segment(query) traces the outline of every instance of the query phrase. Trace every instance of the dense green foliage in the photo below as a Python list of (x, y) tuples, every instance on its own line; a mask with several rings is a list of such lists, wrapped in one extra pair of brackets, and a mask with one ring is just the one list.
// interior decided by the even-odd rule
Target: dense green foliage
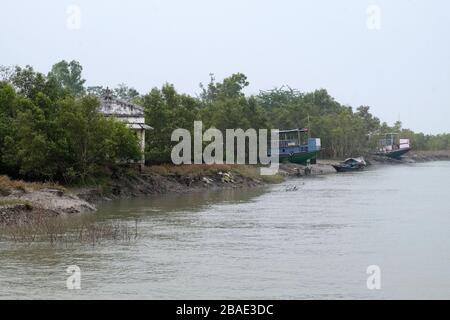
[(205, 128), (214, 127), (223, 131), (228, 128), (256, 128), (272, 128), (287, 129), (308, 127), (312, 136), (321, 138), (323, 150), (321, 156), (327, 158), (339, 158), (367, 154), (375, 149), (379, 140), (385, 133), (398, 132), (402, 138), (410, 138), (415, 149), (426, 150), (448, 149), (450, 135), (426, 135), (402, 128), (400, 121), (390, 126), (371, 114), (369, 106), (360, 106), (355, 110), (350, 106), (340, 104), (323, 89), (309, 93), (305, 93), (286, 87), (277, 88), (267, 91), (262, 91), (256, 96), (246, 96), (243, 91), (249, 84), (245, 75), (237, 73), (219, 83), (212, 77), (208, 85), (201, 85), (202, 93), (196, 98), (178, 94), (171, 85), (165, 84), (161, 90), (155, 88), (148, 94), (143, 96), (142, 100), (147, 112), (147, 122), (156, 129), (149, 133), (147, 158), (152, 162), (169, 162), (171, 149), (170, 134), (174, 128), (184, 128), (192, 130), (193, 119), (202, 120)]
[[(100, 175), (117, 165), (118, 161), (138, 159), (140, 155), (136, 136), (124, 124), (103, 116), (97, 112), (99, 103), (97, 97), (106, 91), (101, 85), (85, 88), (81, 65), (75, 61), (61, 61), (53, 66), (48, 75), (35, 72), (31, 66), (10, 68), (0, 66), (0, 173), (35, 180), (56, 180), (64, 183), (87, 182), (88, 178)], [(147, 132), (146, 157), (152, 163), (170, 162), (170, 153), (175, 142), (170, 141), (172, 131), (177, 128), (184, 128), (192, 131), (194, 120), (202, 120), (205, 128), (213, 127), (223, 130), (230, 128), (271, 128), (288, 129), (302, 127), (310, 128), (311, 136), (322, 138), (322, 157), (344, 157), (363, 154), (374, 149), (379, 136), (388, 132), (399, 132), (402, 137), (410, 138), (415, 149), (428, 150), (450, 149), (450, 134), (431, 136), (401, 128), (401, 122), (390, 126), (371, 115), (369, 106), (360, 106), (355, 110), (350, 106), (340, 104), (323, 89), (305, 93), (286, 87), (277, 88), (250, 96), (243, 94), (249, 84), (245, 75), (237, 73), (218, 83), (212, 76), (208, 85), (201, 85), (201, 93), (195, 97), (177, 92), (173, 85), (165, 84), (160, 88), (153, 88), (149, 93), (141, 95), (134, 89), (122, 84), (112, 90), (113, 94), (121, 99), (135, 102), (144, 106), (147, 123), (155, 129)]]
[(155, 129), (147, 131), (146, 148), (146, 158), (153, 162), (157, 163), (170, 162), (171, 160), (170, 156), (172, 147), (171, 138), (172, 131), (178, 128), (182, 128), (193, 131), (193, 127), (194, 121), (199, 119), (200, 105), (199, 100), (184, 94), (179, 94), (172, 85), (164, 84), (161, 90), (154, 88), (147, 94), (142, 97), (142, 103), (145, 109), (147, 123)]
[(82, 67), (79, 62), (75, 61), (68, 62), (63, 60), (53, 66), (49, 74), (49, 77), (53, 77), (60, 85), (62, 87), (66, 89), (74, 95), (79, 96), (83, 94), (85, 90), (84, 86), (85, 80), (81, 77), (82, 71)]
[(270, 124), (263, 109), (259, 104), (256, 97), (246, 97), (242, 91), (248, 84), (243, 74), (235, 74), (228, 78), (222, 83), (216, 83), (213, 78), (205, 89), (202, 85), (203, 91), (199, 98), (177, 93), (172, 85), (166, 84), (161, 89), (153, 88), (149, 94), (143, 96), (142, 101), (146, 111), (146, 122), (155, 129), (148, 133), (146, 158), (151, 162), (169, 162), (171, 150), (173, 145), (170, 140), (172, 131), (177, 128), (183, 128), (193, 132), (193, 125), (195, 120), (202, 120), (204, 130), (211, 127), (217, 128), (224, 133), (226, 129), (240, 128), (245, 130), (249, 128), (269, 128)]
[(95, 177), (115, 165), (118, 160), (138, 159), (140, 155), (137, 138), (123, 123), (103, 116), (96, 111), (99, 105), (97, 97), (88, 95), (75, 99), (75, 93), (56, 79), (51, 72), (47, 77), (34, 71), (30, 66), (24, 69), (16, 68), (10, 83), (0, 81), (0, 172), (16, 177), (22, 177), (33, 180), (53, 180), (69, 183), (79, 182), (86, 183), (88, 177)]

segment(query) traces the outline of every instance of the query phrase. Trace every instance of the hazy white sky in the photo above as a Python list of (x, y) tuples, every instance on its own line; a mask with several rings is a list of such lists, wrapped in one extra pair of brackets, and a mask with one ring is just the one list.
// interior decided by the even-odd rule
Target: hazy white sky
[[(165, 82), (173, 83), (179, 91), (192, 94), (199, 92), (198, 84), (209, 80), (209, 73), (214, 73), (218, 80), (235, 72), (245, 73), (251, 83), (248, 94), (286, 84), (303, 91), (325, 88), (340, 102), (354, 106), (369, 105), (377, 116), (390, 123), (400, 119), (406, 127), (427, 133), (450, 132), (450, 0), (399, 0), (393, 1), (371, 0), (314, 1), (284, 0), (178, 0), (149, 1), (129, 0), (71, 0), (10, 1), (0, 0), (0, 65), (31, 65), (45, 74), (54, 63), (62, 59), (81, 61), (88, 85), (114, 86), (122, 82), (134, 87), (142, 93)], [(70, 5), (77, 5), (81, 11), (79, 27), (67, 10)], [(379, 30), (367, 26), (377, 26), (375, 14), (366, 12), (370, 5), (376, 5), (380, 10)]]

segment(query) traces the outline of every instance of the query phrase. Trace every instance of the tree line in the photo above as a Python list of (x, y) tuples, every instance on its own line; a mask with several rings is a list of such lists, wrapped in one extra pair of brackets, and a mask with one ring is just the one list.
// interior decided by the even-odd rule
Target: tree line
[[(16, 178), (59, 181), (66, 184), (77, 183), (88, 183), (90, 178), (111, 174), (119, 161), (139, 160), (140, 154), (137, 138), (123, 123), (103, 116), (97, 112), (99, 105), (98, 97), (104, 93), (105, 88), (101, 86), (86, 87), (82, 74), (82, 66), (76, 61), (62, 61), (55, 64), (46, 75), (36, 71), (30, 66), (22, 67), (0, 67), (0, 174), (7, 174)], [(256, 95), (247, 95), (243, 92), (249, 83), (245, 74), (237, 73), (220, 81), (211, 76), (208, 84), (200, 84), (200, 93), (196, 96), (179, 93), (173, 85), (167, 83), (143, 95), (122, 83), (112, 90), (116, 97), (144, 106), (146, 123), (155, 128), (147, 133), (145, 157), (152, 163), (169, 163), (172, 146), (171, 132), (178, 127), (193, 130), (194, 120), (202, 120), (205, 128), (213, 127), (223, 130), (230, 128), (254, 129), (267, 128), (286, 129), (308, 127), (312, 136), (322, 138), (322, 158), (340, 158), (365, 154), (375, 149), (378, 135), (390, 132), (399, 132), (402, 137), (410, 138), (415, 149), (426, 150), (450, 149), (450, 134), (427, 135), (406, 129), (398, 122), (391, 126), (371, 114), (369, 106), (360, 106), (354, 110), (351, 106), (340, 104), (323, 89), (305, 93), (286, 86), (263, 91)]]

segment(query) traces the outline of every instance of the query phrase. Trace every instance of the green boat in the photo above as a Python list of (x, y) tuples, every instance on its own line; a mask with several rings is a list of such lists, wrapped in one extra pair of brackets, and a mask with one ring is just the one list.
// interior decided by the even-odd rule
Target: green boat
[(306, 128), (286, 130), (279, 130), (279, 154), (280, 162), (288, 162), (306, 165), (309, 164), (314, 164), (321, 149), (321, 142), (320, 138), (309, 138), (309, 130)]

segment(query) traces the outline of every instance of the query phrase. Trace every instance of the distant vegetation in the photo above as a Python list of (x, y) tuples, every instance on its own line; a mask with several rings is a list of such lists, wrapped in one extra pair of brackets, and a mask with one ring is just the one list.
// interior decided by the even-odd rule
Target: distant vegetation
[[(56, 181), (64, 184), (88, 183), (90, 178), (111, 173), (119, 160), (139, 159), (140, 153), (136, 136), (122, 123), (104, 117), (97, 113), (98, 97), (106, 89), (101, 86), (85, 87), (85, 81), (82, 77), (82, 66), (76, 61), (61, 61), (53, 66), (47, 75), (37, 72), (31, 67), (0, 67), (0, 174), (6, 174), (12, 177), (33, 180)], [(309, 127), (312, 136), (322, 138), (322, 157), (340, 158), (369, 152), (376, 145), (377, 135), (389, 132), (400, 132), (402, 136), (412, 140), (413, 148), (423, 150), (441, 150), (450, 148), (450, 134), (432, 136), (403, 129), (400, 122), (390, 126), (371, 114), (369, 106), (360, 106), (355, 110), (350, 106), (340, 104), (323, 89), (305, 93), (285, 86), (266, 91), (261, 91), (258, 95), (246, 96), (243, 91), (249, 84), (245, 75), (236, 73), (218, 83), (212, 76), (208, 84), (200, 86), (201, 93), (195, 97), (177, 92), (173, 85), (166, 84), (143, 95), (123, 84), (112, 90), (117, 97), (143, 105), (146, 113), (146, 122), (155, 129), (147, 133), (146, 158), (152, 163), (170, 163), (170, 154), (173, 143), (169, 139), (174, 128), (192, 129), (194, 120), (202, 120), (206, 128), (213, 127), (223, 130), (229, 128), (286, 128)]]

